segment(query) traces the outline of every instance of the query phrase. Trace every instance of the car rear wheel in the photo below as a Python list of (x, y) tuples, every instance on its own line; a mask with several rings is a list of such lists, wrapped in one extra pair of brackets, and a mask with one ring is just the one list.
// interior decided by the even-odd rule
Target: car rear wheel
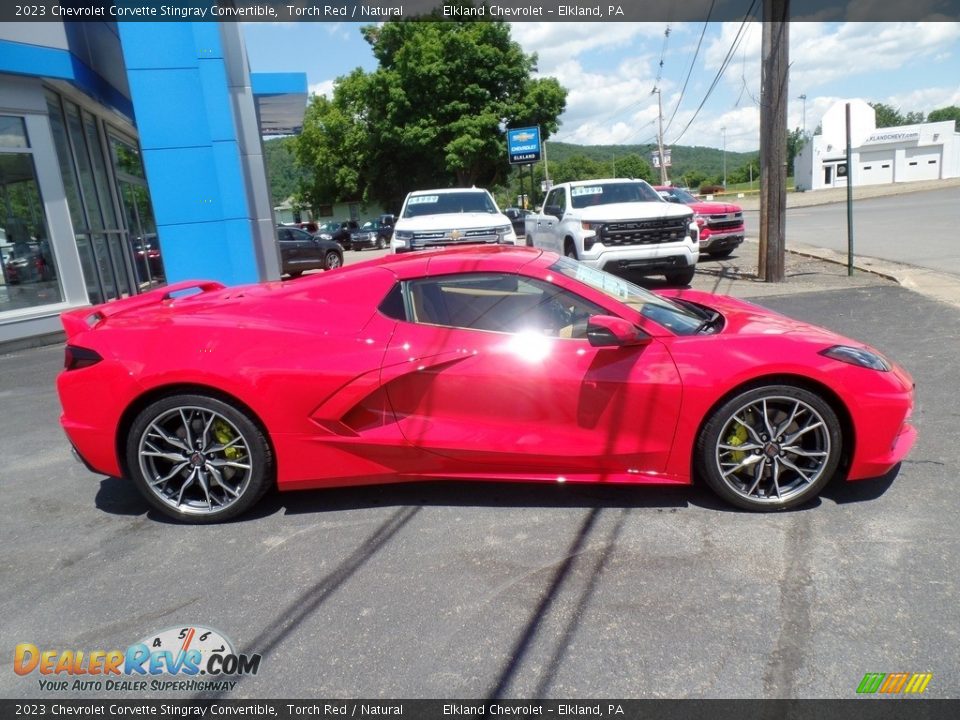
[(324, 258), (324, 270), (331, 270), (340, 267), (342, 264), (341, 256), (336, 251), (332, 250), (327, 252)]
[(689, 268), (689, 269), (677, 272), (666, 273), (665, 277), (668, 283), (675, 285), (689, 285), (693, 280), (695, 276), (695, 268)]
[(229, 519), (249, 509), (271, 486), (273, 475), (273, 455), (264, 434), (245, 412), (221, 400), (203, 395), (184, 394), (166, 397), (152, 403), (141, 411), (134, 420), (127, 438), (127, 468), (138, 488), (150, 505), (169, 517), (187, 523), (212, 523)]
[(745, 391), (730, 399), (715, 411), (704, 426), (697, 443), (696, 459), (700, 473), (710, 487), (721, 497), (741, 508), (760, 511), (783, 510), (814, 498), (837, 471), (842, 451), (842, 434), (836, 413), (823, 398), (805, 389), (790, 385), (770, 385)]
[(383, 236), (379, 236), (377, 239), (376, 247), (379, 251), (387, 248), (387, 239)]

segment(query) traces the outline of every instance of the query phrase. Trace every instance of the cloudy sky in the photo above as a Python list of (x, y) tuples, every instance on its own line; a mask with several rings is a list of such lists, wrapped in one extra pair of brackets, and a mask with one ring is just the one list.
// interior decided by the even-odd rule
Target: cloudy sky
[[(662, 93), (665, 143), (722, 147), (739, 152), (758, 149), (761, 25), (730, 23), (513, 23), (512, 36), (529, 53), (537, 53), (539, 74), (556, 77), (569, 92), (560, 130), (553, 139), (582, 144), (652, 143), (656, 135), (657, 97), (651, 90), (658, 86)], [(948, 105), (960, 105), (960, 23), (803, 23), (791, 23), (789, 128), (803, 127), (813, 131), (823, 114), (836, 100), (855, 98), (890, 104), (904, 111), (928, 111)], [(336, 78), (359, 66), (371, 71), (376, 64), (355, 23), (250, 23), (243, 26), (252, 72), (306, 71), (312, 92), (329, 93)], [(726, 69), (707, 96), (726, 59)]]

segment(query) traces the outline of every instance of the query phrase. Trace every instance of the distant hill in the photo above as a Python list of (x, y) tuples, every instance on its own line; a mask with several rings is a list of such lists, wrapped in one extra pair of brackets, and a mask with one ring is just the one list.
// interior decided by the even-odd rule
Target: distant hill
[[(612, 158), (621, 157), (634, 153), (639, 155), (652, 165), (651, 154), (657, 147), (650, 144), (638, 145), (579, 145), (560, 142), (547, 141), (548, 163), (562, 162), (575, 155), (581, 155), (598, 162), (610, 162)], [(679, 146), (670, 146), (672, 166), (669, 170), (669, 177), (678, 179), (685, 173), (696, 171), (707, 176), (723, 176), (723, 153), (722, 149), (698, 146)], [(757, 157), (757, 152), (734, 152), (727, 150), (726, 155), (726, 164), (728, 172), (743, 165), (751, 159)]]

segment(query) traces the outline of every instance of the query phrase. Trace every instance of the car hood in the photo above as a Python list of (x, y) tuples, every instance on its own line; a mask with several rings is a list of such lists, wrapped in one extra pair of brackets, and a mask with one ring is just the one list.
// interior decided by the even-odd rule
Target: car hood
[(511, 221), (505, 215), (486, 213), (449, 213), (436, 215), (426, 215), (399, 220), (395, 223), (394, 230), (412, 231), (441, 230), (459, 229), (459, 230), (511, 225)]
[(845, 344), (864, 347), (863, 343), (857, 342), (826, 329), (788, 317), (767, 309), (742, 300), (727, 296), (692, 290), (664, 290), (657, 293), (667, 298), (679, 298), (716, 311), (723, 315), (725, 322), (721, 333), (726, 334), (731, 333), (762, 336), (791, 334), (801, 334), (813, 341), (822, 342), (828, 345), (837, 344)]
[(726, 214), (742, 212), (742, 207), (731, 203), (713, 202), (699, 202), (697, 203), (690, 203), (688, 206), (694, 209), (696, 213), (703, 215), (722, 214)]
[(646, 220), (675, 218), (685, 216), (689, 216), (693, 213), (690, 207), (658, 202), (632, 202), (628, 203), (616, 203), (573, 209), (569, 212), (584, 220), (608, 221), (613, 220), (632, 220), (639, 219)]

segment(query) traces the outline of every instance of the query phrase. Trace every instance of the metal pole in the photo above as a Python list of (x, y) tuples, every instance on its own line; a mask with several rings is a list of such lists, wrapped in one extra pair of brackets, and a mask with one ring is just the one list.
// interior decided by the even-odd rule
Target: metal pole
[(846, 146), (847, 212), (848, 252), (848, 260), (847, 264), (848, 276), (853, 276), (854, 239), (853, 228), (853, 196), (852, 163), (851, 118), (851, 107), (850, 103), (846, 103)]
[(550, 185), (550, 180), (548, 167), (547, 152), (547, 144), (545, 139), (542, 143), (542, 147), (544, 167), (544, 178), (546, 182), (546, 185), (549, 191)]
[(803, 103), (802, 118), (802, 131), (805, 137), (806, 131), (806, 101), (807, 97), (805, 93), (799, 96)]
[(658, 139), (658, 143), (660, 162), (660, 167), (661, 185), (667, 185), (667, 175), (664, 151), (663, 143), (662, 104), (661, 90), (657, 87), (654, 91), (658, 96), (658, 120), (659, 124)]

